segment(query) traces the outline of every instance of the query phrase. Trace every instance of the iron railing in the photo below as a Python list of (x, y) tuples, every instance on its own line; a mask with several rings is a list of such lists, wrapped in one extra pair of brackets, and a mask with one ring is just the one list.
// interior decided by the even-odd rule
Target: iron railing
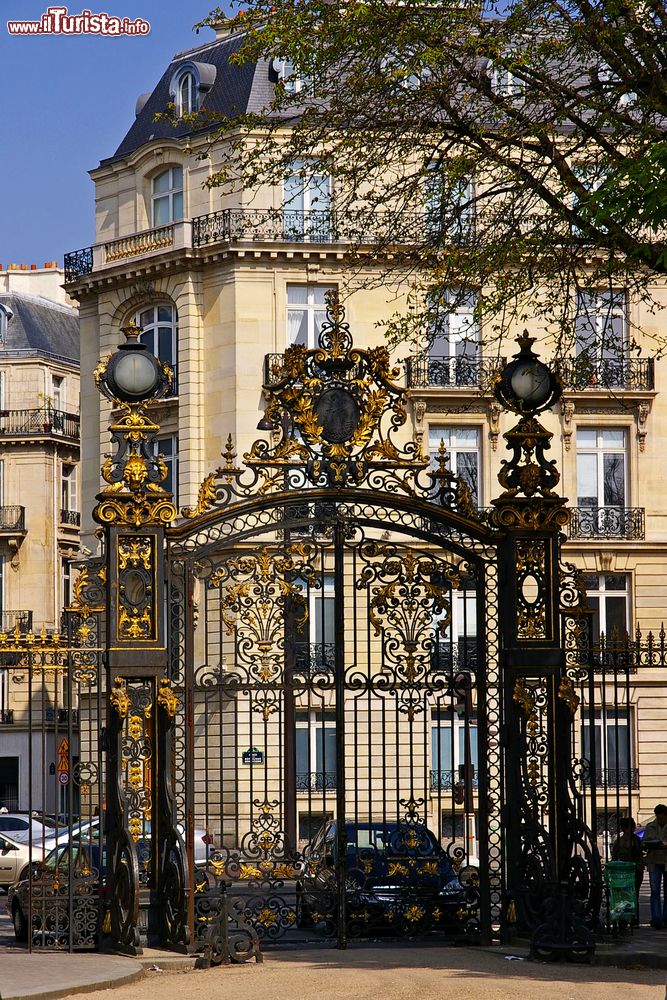
[(60, 509), (60, 523), (66, 525), (77, 527), (79, 527), (81, 522), (81, 515), (79, 511), (77, 511), (66, 509)]
[(25, 531), (25, 507), (20, 505), (12, 505), (8, 506), (0, 506), (0, 531)]
[(630, 540), (642, 540), (645, 536), (645, 508), (607, 507), (570, 507), (571, 519), (568, 527), (569, 539), (597, 539), (614, 538)]
[(76, 280), (81, 277), (91, 273), (93, 269), (93, 247), (88, 247), (64, 254), (64, 278), (65, 282), (71, 282)]
[(0, 410), (0, 435), (15, 435), (19, 436), (51, 434), (79, 440), (80, 436), (80, 418), (78, 414), (69, 413), (49, 407), (43, 407), (38, 409), (6, 410)]
[(78, 709), (73, 709), (69, 710), (65, 708), (59, 708), (47, 707), (44, 712), (45, 722), (52, 723), (56, 722), (60, 725), (67, 725), (70, 717), (73, 724), (77, 724), (79, 720)]
[(296, 772), (296, 788), (297, 792), (336, 790), (336, 773), (331, 771), (324, 772)]
[(324, 672), (333, 674), (335, 662), (335, 643), (309, 643), (297, 641), (294, 645), (295, 655), (295, 670), (309, 675)]
[[(14, 723), (14, 709), (0, 709), (0, 725), (9, 725)], [(3, 803), (9, 810), (9, 808), (3, 797)]]
[[(626, 767), (611, 767), (597, 770), (595, 776), (595, 783), (597, 788), (602, 789), (627, 788), (635, 790), (639, 788), (639, 769)], [(593, 776), (589, 773), (584, 778), (584, 785), (588, 787), (593, 783)]]
[(581, 356), (573, 359), (560, 359), (555, 363), (555, 370), (565, 389), (574, 390), (597, 389), (611, 389), (631, 391), (652, 391), (654, 387), (654, 360), (650, 358), (629, 359), (625, 357), (596, 359)]
[(0, 616), (0, 627), (3, 633), (14, 632), (17, 626), (21, 632), (26, 632), (32, 629), (33, 621), (33, 614), (32, 610), (8, 610), (2, 612)]
[[(464, 779), (460, 778), (458, 770), (448, 769), (438, 769), (430, 771), (430, 787), (432, 791), (436, 791), (440, 790), (451, 791), (458, 785), (463, 783)], [(478, 789), (479, 785), (479, 779), (476, 772), (472, 779), (472, 785), (473, 789)]]
[(505, 365), (505, 358), (484, 359), (477, 357), (436, 357), (421, 355), (422, 356), (407, 358), (407, 383), (409, 388), (429, 387), (490, 389), (495, 378)]
[[(278, 384), (287, 374), (284, 367), (285, 353), (273, 353), (265, 355), (263, 376), (265, 385), (270, 386)], [(363, 370), (362, 365), (357, 365), (350, 370), (353, 377), (363, 377)]]

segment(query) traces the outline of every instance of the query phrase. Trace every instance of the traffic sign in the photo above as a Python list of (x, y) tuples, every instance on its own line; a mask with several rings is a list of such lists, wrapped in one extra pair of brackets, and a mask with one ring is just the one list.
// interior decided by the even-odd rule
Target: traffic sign
[(60, 755), (64, 754), (68, 754), (69, 750), (69, 743), (67, 737), (63, 737), (58, 747), (57, 752)]
[(58, 774), (58, 779), (61, 785), (67, 785), (69, 781), (69, 773), (64, 771), (63, 771)]
[(65, 773), (69, 772), (69, 760), (67, 754), (60, 754), (58, 762), (57, 769), (59, 773)]

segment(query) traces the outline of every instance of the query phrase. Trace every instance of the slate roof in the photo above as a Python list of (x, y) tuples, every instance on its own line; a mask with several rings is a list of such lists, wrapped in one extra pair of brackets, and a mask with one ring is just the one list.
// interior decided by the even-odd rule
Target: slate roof
[(44, 355), (56, 355), (78, 363), (80, 355), (79, 326), (78, 310), (52, 302), (45, 298), (14, 292), (0, 294), (0, 303), (10, 308), (14, 315), (7, 324), (4, 343), (0, 344), (0, 361), (4, 352), (10, 353), (18, 351), (35, 351)]
[(267, 61), (237, 66), (229, 62), (230, 56), (240, 48), (244, 39), (244, 34), (235, 34), (175, 55), (170, 64), (112, 157), (102, 160), (100, 165), (105, 165), (132, 152), (151, 140), (178, 138), (206, 130), (181, 123), (175, 127), (170, 122), (154, 121), (154, 115), (165, 110), (170, 100), (170, 81), (180, 65), (191, 61), (210, 64), (216, 67), (216, 78), (211, 90), (206, 94), (202, 103), (202, 109), (226, 116), (232, 116), (251, 111), (260, 111), (273, 96), (273, 84), (270, 79), (270, 67)]

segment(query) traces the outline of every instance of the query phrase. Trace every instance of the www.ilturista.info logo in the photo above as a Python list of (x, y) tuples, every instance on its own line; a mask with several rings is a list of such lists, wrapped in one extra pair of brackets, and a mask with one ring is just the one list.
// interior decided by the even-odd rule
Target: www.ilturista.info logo
[(89, 9), (85, 9), (78, 14), (69, 14), (67, 6), (52, 6), (47, 9), (38, 21), (29, 21), (25, 20), (7, 21), (8, 33), (14, 35), (85, 34), (112, 36), (127, 36), (146, 35), (150, 33), (150, 23), (140, 18), (133, 20), (126, 17), (119, 17), (102, 12), (93, 14)]

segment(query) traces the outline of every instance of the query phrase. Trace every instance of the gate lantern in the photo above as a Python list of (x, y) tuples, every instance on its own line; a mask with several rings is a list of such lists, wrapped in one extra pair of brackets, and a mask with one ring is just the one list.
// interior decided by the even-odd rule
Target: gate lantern
[(148, 898), (148, 940), (174, 947), (187, 946), (186, 905), (187, 879), (182, 840), (174, 824), (171, 784), (171, 725), (179, 703), (167, 675), (167, 656), (162, 594), (164, 586), (164, 528), (177, 514), (170, 494), (162, 487), (168, 470), (156, 447), (157, 424), (148, 417), (149, 407), (168, 392), (173, 377), (169, 365), (161, 364), (138, 339), (139, 329), (133, 324), (123, 329), (127, 341), (99, 365), (94, 374), (97, 387), (114, 405), (110, 429), (116, 453), (106, 459), (101, 472), (107, 484), (98, 495), (93, 517), (102, 525), (106, 563), (107, 677), (107, 791), (106, 804), (107, 872), (111, 938), (114, 946), (134, 954), (139, 947), (138, 913), (141, 889)]
[(499, 550), (504, 689), (506, 802), (512, 803), (505, 816), (508, 897), (516, 907), (521, 925), (534, 929), (533, 946), (539, 953), (592, 953), (595, 941), (583, 918), (591, 925), (600, 904), (600, 857), (590, 832), (582, 820), (580, 805), (571, 798), (571, 732), (579, 700), (573, 683), (579, 675), (566, 663), (562, 630), (561, 581), (573, 569), (560, 564), (561, 529), (570, 521), (565, 499), (554, 491), (560, 479), (555, 460), (545, 458), (552, 436), (536, 418), (536, 414), (553, 406), (563, 393), (559, 380), (532, 352), (533, 337), (519, 337), (520, 351), (502, 372), (494, 391), (501, 405), (521, 414), (519, 422), (504, 435), (513, 456), (504, 462), (497, 478), (504, 491), (493, 503), (491, 523), (505, 532)]

